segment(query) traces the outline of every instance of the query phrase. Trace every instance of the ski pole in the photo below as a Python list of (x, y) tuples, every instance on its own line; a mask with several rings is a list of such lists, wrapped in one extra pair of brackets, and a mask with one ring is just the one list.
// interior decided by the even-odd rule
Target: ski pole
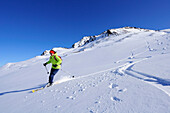
[(48, 75), (49, 73), (47, 67), (45, 66), (47, 73)]
[(70, 77), (71, 75), (73, 79), (74, 77), (74, 76), (68, 72), (63, 70), (62, 68), (61, 71), (65, 72), (65, 73), (70, 75)]

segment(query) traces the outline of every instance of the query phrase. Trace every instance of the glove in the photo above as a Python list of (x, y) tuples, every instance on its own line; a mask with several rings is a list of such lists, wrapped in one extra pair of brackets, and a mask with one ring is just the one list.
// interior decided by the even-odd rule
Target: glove
[(42, 64), (45, 66), (48, 64), (46, 63)]

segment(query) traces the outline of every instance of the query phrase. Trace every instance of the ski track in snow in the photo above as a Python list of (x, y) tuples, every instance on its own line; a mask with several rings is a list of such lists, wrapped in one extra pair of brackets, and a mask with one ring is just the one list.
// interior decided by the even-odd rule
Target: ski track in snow
[[(147, 56), (146, 58), (134, 62), (132, 61), (117, 67), (112, 68), (98, 72), (85, 75), (79, 76), (81, 77), (73, 78), (67, 78), (67, 77), (60, 80), (56, 81), (58, 83), (62, 83), (80, 79), (79, 81), (83, 79), (84, 78), (89, 77), (93, 77), (101, 75), (104, 76), (108, 74), (106, 73), (113, 73), (118, 75), (123, 76), (126, 74), (132, 76), (132, 77), (136, 76), (135, 78), (139, 79), (140, 80), (144, 81), (144, 83), (148, 83), (152, 85), (161, 90), (170, 96), (169, 94), (170, 94), (166, 88), (166, 87), (160, 85), (155, 83), (151, 83), (153, 82), (151, 80), (155, 77), (150, 78), (145, 76), (145, 78), (143, 79), (140, 78), (136, 75), (138, 74), (134, 75), (129, 71), (134, 71), (131, 68), (136, 64), (145, 60), (150, 59)], [(76, 91), (73, 91), (72, 95), (64, 97), (69, 100), (76, 100), (77, 97), (76, 97), (79, 92), (84, 92), (87, 88), (92, 87), (96, 87), (100, 84), (98, 83), (92, 83), (90, 86), (79, 83), (78, 85), (80, 89)], [(88, 107), (89, 112), (98, 112), (98, 110), (96, 110), (101, 108), (100, 104), (102, 100), (102, 96), (100, 96), (94, 103), (94, 107)], [(125, 88), (119, 88), (119, 85), (118, 85), (114, 83), (110, 83), (108, 86), (111, 90), (115, 90), (120, 94), (127, 91), (129, 89)], [(113, 101), (115, 103), (119, 103), (123, 101), (117, 94), (117, 96), (112, 95), (111, 93), (109, 94), (113, 96), (110, 96), (110, 101)], [(103, 79), (107, 79), (105, 78), (107, 77), (103, 77), (102, 79), (97, 79), (101, 82), (103, 82)], [(59, 109), (62, 106), (60, 105), (54, 107)], [(68, 88), (66, 91), (62, 91), (62, 92), (67, 93), (67, 90), (69, 90)], [(50, 91), (53, 92), (53, 90)], [(155, 80), (154, 82), (156, 82)], [(168, 86), (167, 88), (169, 88)], [(97, 106), (99, 107), (96, 107)]]
[[(107, 72), (112, 70), (112, 72), (116, 73), (114, 74), (118, 74), (122, 76), (126, 74), (127, 74), (140, 80), (150, 84), (161, 90), (169, 96), (170, 96), (170, 87), (165, 85), (170, 85), (170, 79), (168, 80), (166, 80), (152, 76), (153, 75), (148, 75), (144, 73), (140, 72), (135, 72), (135, 71), (131, 69), (134, 65), (138, 63), (148, 59), (148, 58), (152, 58), (151, 57), (147, 57), (145, 58), (144, 58), (140, 60), (133, 62), (135, 61), (127, 61), (129, 62), (117, 67), (111, 68), (97, 72), (85, 75), (81, 75), (80, 77), (72, 78), (67, 78), (67, 77), (63, 79), (62, 79), (55, 82), (60, 83), (66, 82), (72, 80), (80, 79), (91, 76)], [(116, 84), (112, 85), (108, 86), (111, 88), (117, 87), (116, 86)], [(135, 57), (146, 52), (146, 51), (140, 53), (135, 55)], [(143, 75), (143, 78), (138, 77), (138, 73), (139, 75)], [(124, 59), (118, 61), (118, 62), (122, 61), (126, 59), (128, 58), (126, 58)], [(111, 100), (115, 100), (112, 96), (111, 99)], [(120, 92), (122, 92), (125, 90), (120, 90)], [(129, 58), (132, 56), (127, 57)], [(132, 74), (135, 73), (137, 74)]]
[[(74, 80), (79, 80), (79, 81), (83, 79), (83, 78), (99, 76), (100, 75), (102, 75), (103, 78), (102, 79), (98, 79), (100, 83), (101, 82), (102, 82), (108, 77), (103, 77), (109, 73), (114, 73), (116, 75), (120, 75), (120, 77), (125, 75), (126, 74), (136, 78), (142, 81), (144, 81), (144, 83), (148, 83), (161, 90), (169, 96), (170, 96), (170, 93), (168, 91), (169, 87), (168, 86), (166, 87), (159, 85), (161, 84), (156, 84), (157, 81), (155, 80), (154, 82), (153, 78), (157, 78), (153, 76), (151, 77), (149, 77), (141, 78), (136, 75), (138, 74), (134, 75), (129, 71), (131, 71), (135, 72), (132, 69), (133, 66), (138, 63), (146, 60), (152, 57), (146, 57), (146, 58), (136, 61), (131, 61), (120, 66), (112, 68), (98, 72), (85, 75), (79, 76), (81, 77), (73, 78), (67, 78), (67, 77), (57, 81), (55, 82), (60, 83), (68, 82)], [(75, 91), (73, 91), (72, 95), (64, 97), (69, 100), (76, 100), (77, 96), (78, 93), (83, 92), (88, 88), (92, 87), (96, 87), (100, 84), (98, 83), (93, 83), (89, 85), (86, 82), (86, 85), (79, 83), (78, 86), (79, 86), (79, 90)], [(108, 86), (108, 88), (112, 90), (117, 90), (115, 91), (119, 94), (123, 94), (122, 93), (127, 91), (129, 89), (125, 88), (119, 88), (119, 85), (118, 85), (114, 83), (110, 83)], [(101, 107), (100, 104), (102, 100), (102, 96), (100, 96), (95, 102), (94, 107), (92, 107), (86, 108), (90, 111), (88, 112), (98, 112), (97, 108), (98, 110)], [(110, 101), (114, 102), (115, 103), (119, 103), (123, 101), (119, 96), (120, 95), (115, 95), (115, 96), (110, 92), (111, 93), (106, 93), (110, 95)], [(61, 92), (67, 93), (69, 89), (65, 90), (67, 91), (63, 91)], [(59, 108), (62, 106), (60, 105), (59, 105), (54, 108)], [(167, 81), (168, 83), (170, 82), (168, 81)], [(138, 73), (139, 75), (139, 72)], [(96, 107), (97, 106), (99, 107)]]

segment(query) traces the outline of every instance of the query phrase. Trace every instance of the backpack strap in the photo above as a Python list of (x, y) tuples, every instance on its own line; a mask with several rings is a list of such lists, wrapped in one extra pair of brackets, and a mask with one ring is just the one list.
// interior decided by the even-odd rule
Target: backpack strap
[[(54, 59), (57, 61), (56, 57), (54, 55)], [(62, 60), (60, 56), (58, 56), (61, 60)], [(61, 64), (62, 64), (62, 63), (61, 62)]]
[(54, 59), (57, 61), (56, 57), (54, 55)]

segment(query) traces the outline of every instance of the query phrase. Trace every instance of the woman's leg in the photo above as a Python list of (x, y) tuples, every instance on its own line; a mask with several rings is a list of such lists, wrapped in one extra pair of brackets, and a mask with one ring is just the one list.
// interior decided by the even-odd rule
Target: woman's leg
[(52, 84), (53, 82), (53, 81), (55, 74), (60, 70), (58, 69), (53, 69), (52, 67), (49, 78), (49, 83)]

